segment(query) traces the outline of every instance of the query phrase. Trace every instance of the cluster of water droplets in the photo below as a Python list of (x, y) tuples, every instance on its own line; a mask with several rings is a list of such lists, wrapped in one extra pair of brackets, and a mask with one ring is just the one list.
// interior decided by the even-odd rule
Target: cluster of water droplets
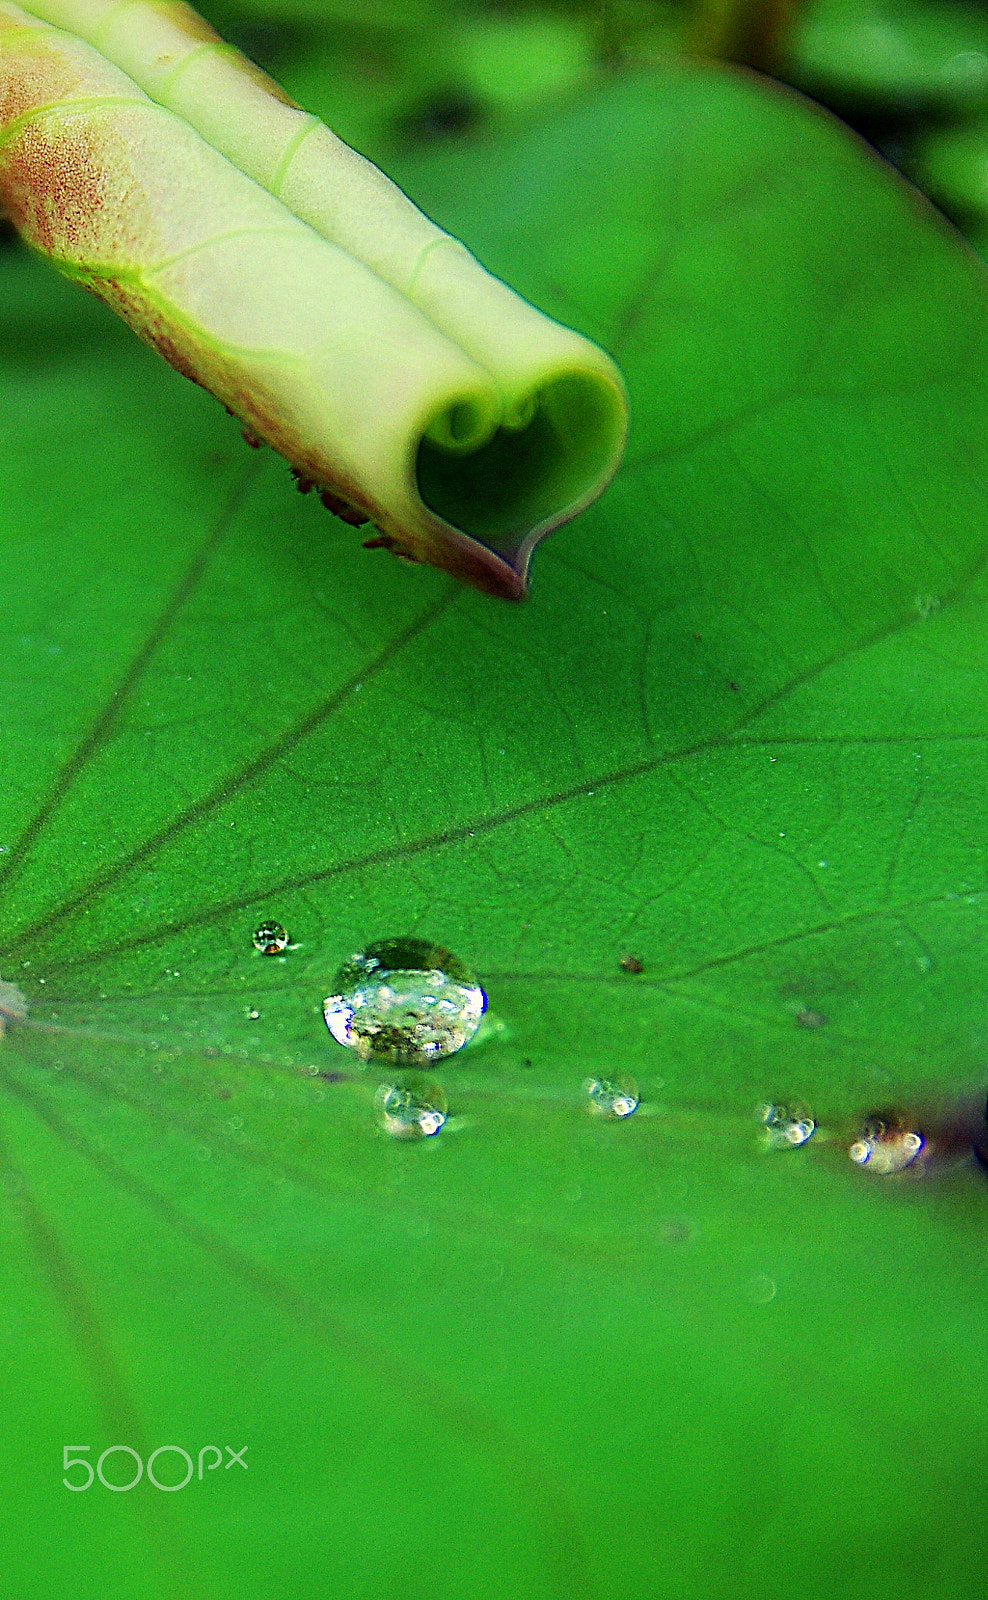
[(475, 1035), (487, 1006), (486, 994), (465, 964), (449, 951), (426, 940), (405, 937), (379, 941), (351, 955), (342, 966), (322, 1009), (328, 1029), (337, 1043), (353, 1051), (361, 1065), (390, 1067), (393, 1075), (376, 1090), (375, 1107), (380, 1126), (393, 1138), (418, 1139), (435, 1136), (448, 1120), (446, 1096), (440, 1084), (409, 1069), (438, 1062), (460, 1050)]
[[(847, 1151), (849, 1157), (857, 1165), (872, 1174), (882, 1176), (901, 1172), (913, 1164), (926, 1148), (924, 1134), (907, 1118), (894, 1110), (868, 1115)], [(817, 1121), (804, 1102), (765, 1102), (756, 1109), (756, 1118), (761, 1126), (763, 1142), (767, 1148), (779, 1151), (804, 1146), (817, 1130)]]
[[(379, 1085), (373, 1100), (379, 1124), (392, 1138), (416, 1140), (435, 1136), (448, 1122), (448, 1104), (442, 1085), (414, 1069), (440, 1062), (463, 1048), (476, 1034), (487, 1007), (487, 997), (469, 968), (450, 951), (424, 939), (402, 937), (380, 940), (347, 957), (322, 1008), (326, 1024), (335, 1041), (355, 1054), (360, 1065), (390, 1068), (389, 1077)], [(869, 1115), (847, 1151), (852, 1162), (874, 1174), (895, 1174), (910, 1166), (925, 1149), (924, 1134), (896, 1112)], [(763, 1102), (754, 1111), (764, 1146), (771, 1151), (804, 1147), (818, 1131), (817, 1119), (803, 1101), (782, 1099)], [(640, 1108), (637, 1082), (628, 1074), (604, 1072), (583, 1081), (584, 1103), (593, 1117), (624, 1121)], [(286, 927), (274, 920), (261, 923), (251, 936), (254, 947), (264, 956), (276, 956), (293, 947)], [(23, 1019), (27, 1009), (25, 998), (15, 986), (0, 980), (0, 1036), (7, 1021)], [(642, 971), (639, 958), (621, 960), (626, 971)]]

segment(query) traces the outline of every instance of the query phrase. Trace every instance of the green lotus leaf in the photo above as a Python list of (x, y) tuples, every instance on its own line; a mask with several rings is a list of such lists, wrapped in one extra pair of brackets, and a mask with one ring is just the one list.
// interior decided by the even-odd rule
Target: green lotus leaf
[[(4, 1024), (0, 1053), (4, 1589), (49, 1600), (405, 1599), (664, 1600), (702, 1596), (981, 1600), (985, 1568), (985, 1179), (967, 1151), (891, 1171), (889, 1130), (906, 1153), (928, 1097), (965, 1116), (985, 1086), (988, 293), (984, 268), (941, 217), (830, 116), (747, 73), (681, 64), (609, 81), (511, 141), (447, 147), (395, 168), (400, 183), (535, 304), (615, 353), (627, 377), (634, 421), (626, 460), (607, 494), (543, 546), (530, 603), (500, 607), (436, 572), (367, 556), (285, 482), (273, 455), (246, 455), (235, 424), (196, 386), (180, 383), (95, 302), (15, 245), (0, 253), (0, 967)], [(348, 957), (399, 938), (453, 951), (489, 997), (477, 1035), (408, 1090), (333, 1039), (322, 1010)], [(290, 939), (269, 957), (252, 936), (274, 921)]]

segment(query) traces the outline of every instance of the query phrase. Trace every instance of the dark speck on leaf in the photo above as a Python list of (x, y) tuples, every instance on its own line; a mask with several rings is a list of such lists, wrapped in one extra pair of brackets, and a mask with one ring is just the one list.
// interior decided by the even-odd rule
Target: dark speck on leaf
[(731, 680), (728, 685), (729, 689), (734, 692), (739, 692), (739, 686), (736, 681)]
[(692, 1241), (696, 1233), (695, 1225), (688, 1218), (674, 1217), (663, 1219), (659, 1231), (662, 1242), (672, 1245), (679, 1245), (686, 1244)]
[(476, 100), (459, 91), (452, 89), (443, 93), (437, 93), (409, 113), (401, 120), (398, 131), (409, 142), (424, 142), (456, 137), (474, 131), (484, 119), (482, 108)]
[(633, 954), (625, 954), (620, 959), (619, 964), (622, 971), (633, 974), (641, 974), (644, 970), (644, 964), (640, 957)]

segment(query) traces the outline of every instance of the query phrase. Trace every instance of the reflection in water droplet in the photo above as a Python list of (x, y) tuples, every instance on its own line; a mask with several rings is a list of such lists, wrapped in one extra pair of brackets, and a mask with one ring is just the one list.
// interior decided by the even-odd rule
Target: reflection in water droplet
[(269, 956), (280, 954), (289, 946), (289, 935), (284, 926), (276, 922), (264, 922), (253, 932), (252, 941), (256, 949), (263, 954)]
[(433, 1136), (439, 1132), (447, 1119), (447, 1101), (441, 1086), (426, 1077), (412, 1076), (404, 1079), (400, 1084), (381, 1083), (375, 1095), (375, 1105), (381, 1125), (388, 1134), (395, 1138), (408, 1139), (419, 1139)]
[(864, 1123), (858, 1137), (849, 1147), (849, 1157), (857, 1164), (876, 1174), (883, 1175), (900, 1172), (913, 1163), (924, 1147), (924, 1139), (920, 1132), (908, 1126), (896, 1112), (871, 1115)]
[(801, 1101), (787, 1103), (778, 1102), (761, 1104), (756, 1110), (756, 1117), (762, 1125), (764, 1142), (769, 1149), (782, 1149), (799, 1147), (807, 1142), (816, 1131), (816, 1121), (809, 1109)]
[(590, 1078), (583, 1084), (592, 1114), (613, 1119), (624, 1119), (633, 1114), (640, 1104), (637, 1084), (631, 1076), (622, 1075), (612, 1078)]
[(360, 1061), (387, 1061), (399, 1065), (423, 1064), (458, 1051), (475, 1034), (486, 1006), (486, 996), (469, 970), (451, 953), (424, 940), (401, 938), (377, 942), (350, 957), (337, 975), (334, 991), (324, 1002), (324, 1020), (336, 1041), (355, 1050)]

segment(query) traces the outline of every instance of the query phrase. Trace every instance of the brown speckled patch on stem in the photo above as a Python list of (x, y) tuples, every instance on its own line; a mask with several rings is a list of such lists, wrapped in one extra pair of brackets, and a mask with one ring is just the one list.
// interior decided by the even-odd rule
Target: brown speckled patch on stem
[(0, 180), (0, 202), (9, 218), (33, 246), (48, 254), (68, 255), (93, 235), (94, 219), (104, 206), (106, 179), (100, 156), (100, 142), (92, 130), (67, 119), (63, 128), (49, 130), (35, 123), (25, 126), (5, 153)]

